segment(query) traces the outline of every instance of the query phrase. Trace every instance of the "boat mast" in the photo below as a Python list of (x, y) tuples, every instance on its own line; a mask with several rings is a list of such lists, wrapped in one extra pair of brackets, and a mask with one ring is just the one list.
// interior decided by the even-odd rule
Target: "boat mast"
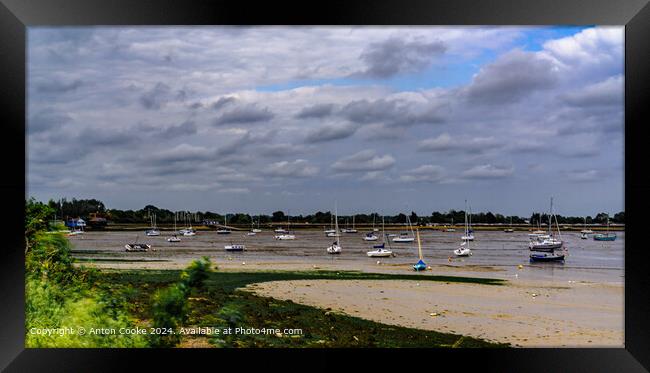
[(335, 202), (335, 226), (336, 246), (340, 246), (339, 242), (339, 238), (340, 234), (339, 233), (338, 223), (337, 206)]
[(419, 259), (422, 260), (423, 260), (422, 250), (421, 247), (421, 243), (419, 234), (419, 230), (417, 229), (416, 229), (416, 234), (418, 246)]

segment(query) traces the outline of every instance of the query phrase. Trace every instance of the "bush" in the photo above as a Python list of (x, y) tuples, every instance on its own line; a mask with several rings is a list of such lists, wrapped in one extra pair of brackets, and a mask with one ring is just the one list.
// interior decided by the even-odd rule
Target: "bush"
[(208, 276), (211, 271), (211, 262), (209, 257), (205, 256), (198, 260), (194, 260), (188, 267), (181, 275), (181, 280), (190, 288), (202, 288), (204, 284), (204, 280), (208, 278)]
[[(187, 292), (187, 288), (182, 282), (157, 291), (153, 296), (152, 313), (152, 328), (161, 328), (163, 333), (167, 332), (168, 328), (175, 332), (178, 326), (183, 324), (186, 320), (187, 310), (187, 302), (186, 298)], [(155, 347), (174, 347), (180, 340), (180, 336), (174, 334), (151, 334), (151, 345)]]

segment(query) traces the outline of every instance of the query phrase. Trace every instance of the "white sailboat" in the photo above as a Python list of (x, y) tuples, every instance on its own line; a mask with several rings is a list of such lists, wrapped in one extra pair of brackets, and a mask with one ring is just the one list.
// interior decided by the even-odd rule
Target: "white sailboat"
[(340, 254), (342, 249), (340, 245), (340, 241), (338, 225), (337, 207), (335, 205), (335, 227), (336, 241), (330, 246), (326, 249), (327, 253), (332, 255), (336, 254)]
[(510, 218), (510, 227), (505, 229), (504, 230), (505, 233), (513, 233), (514, 231), (514, 229), (512, 227), (512, 215)]
[(150, 217), (151, 229), (148, 230), (144, 233), (148, 236), (160, 236), (160, 232), (161, 231), (157, 230), (156, 223), (156, 214), (154, 213), (155, 214), (150, 214)]
[(463, 241), (460, 245), (460, 247), (453, 251), (455, 255), (460, 257), (463, 256), (468, 256), (472, 255), (471, 249), (469, 247), (469, 243), (474, 239), (465, 239), (468, 235), (469, 230), (469, 226), (467, 214), (467, 200), (465, 200), (465, 230), (466, 234), (462, 237)]
[(227, 227), (227, 214), (228, 213), (224, 214), (224, 226), (221, 228), (217, 229), (216, 233), (219, 234), (231, 234), (231, 231), (225, 227)]
[(273, 236), (278, 240), (294, 240), (296, 235), (290, 234), (290, 217), (291, 216), (287, 215), (288, 223), (288, 228), (286, 231), (282, 229), (276, 229), (275, 232), (280, 234)]
[[(334, 217), (330, 212), (330, 228), (324, 231), (327, 237), (334, 237), (334, 234), (337, 232), (333, 229), (334, 221)], [(333, 235), (330, 235), (331, 234)]]
[(191, 220), (187, 214), (185, 217), (187, 221), (188, 227), (181, 232), (183, 232), (183, 236), (195, 236), (196, 234), (196, 233), (191, 224)]
[(451, 221), (451, 226), (444, 230), (447, 232), (455, 232), (456, 230), (454, 227), (453, 229), (454, 225), (454, 221), (452, 216)]
[(359, 232), (355, 229), (355, 217), (353, 214), (353, 221), (352, 228), (347, 228), (347, 219), (346, 222), (346, 228), (341, 231), (344, 233), (355, 233)]
[(384, 225), (384, 219), (382, 215), (382, 243), (379, 245), (374, 245), (373, 248), (375, 250), (367, 252), (368, 257), (389, 257), (393, 255), (393, 251), (385, 249), (386, 240), (385, 237), (386, 237)]
[(593, 230), (589, 229), (586, 228), (586, 216), (584, 219), (584, 223), (583, 230), (581, 230), (581, 232), (583, 235), (592, 234), (594, 233)]
[(471, 207), (469, 207), (469, 219), (468, 221), (467, 207), (466, 205), (465, 218), (465, 232), (461, 239), (467, 241), (473, 241), (474, 239), (473, 231), (471, 228)]
[(553, 234), (552, 229), (552, 220), (554, 216), (552, 208), (553, 208), (553, 199), (551, 196), (550, 208), (548, 217), (549, 221), (548, 228), (548, 235), (544, 236), (539, 236), (530, 240), (529, 247), (530, 251), (549, 251), (551, 252), (555, 250), (563, 247), (563, 243), (561, 240), (561, 233), (559, 228), (559, 224), (557, 224), (557, 217), (556, 219), (556, 223), (558, 231), (558, 235), (560, 239), (556, 239)]
[(250, 231), (253, 233), (260, 233), (263, 231), (260, 228), (260, 221), (261, 217), (262, 216), (258, 215), (257, 228), (254, 228)]
[(408, 236), (408, 232), (403, 232), (399, 234), (401, 235), (393, 238), (393, 242), (398, 243), (404, 243), (413, 242), (415, 239), (415, 235), (413, 232), (413, 228), (411, 224), (409, 216), (408, 215), (406, 216), (408, 225), (411, 232), (412, 236)]
[(175, 212), (174, 217), (174, 232), (172, 236), (167, 239), (168, 242), (180, 242), (181, 240), (177, 235), (177, 215)]

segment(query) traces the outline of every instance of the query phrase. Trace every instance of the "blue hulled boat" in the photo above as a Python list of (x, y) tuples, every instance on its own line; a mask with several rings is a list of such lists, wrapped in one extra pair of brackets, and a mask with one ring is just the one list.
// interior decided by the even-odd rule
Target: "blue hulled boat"
[(426, 270), (426, 263), (422, 262), (424, 261), (420, 259), (413, 267), (415, 271), (421, 271)]

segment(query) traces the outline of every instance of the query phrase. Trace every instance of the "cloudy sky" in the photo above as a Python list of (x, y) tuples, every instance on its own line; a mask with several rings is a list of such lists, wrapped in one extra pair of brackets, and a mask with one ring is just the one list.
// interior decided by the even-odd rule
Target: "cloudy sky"
[(602, 211), (613, 213), (624, 209), (623, 86), (624, 29), (620, 27), (214, 27), (32, 28), (28, 31), (27, 193), (37, 198), (98, 198), (112, 208), (138, 209), (149, 203), (167, 209), (230, 212), (269, 213), (278, 209), (297, 214), (331, 210), (336, 200), (341, 213), (377, 211), (388, 214), (413, 210), (420, 214), (463, 208), (467, 198), (474, 211), (489, 211), (527, 216), (534, 211), (547, 211), (550, 196), (554, 196), (558, 214), (590, 216)]

